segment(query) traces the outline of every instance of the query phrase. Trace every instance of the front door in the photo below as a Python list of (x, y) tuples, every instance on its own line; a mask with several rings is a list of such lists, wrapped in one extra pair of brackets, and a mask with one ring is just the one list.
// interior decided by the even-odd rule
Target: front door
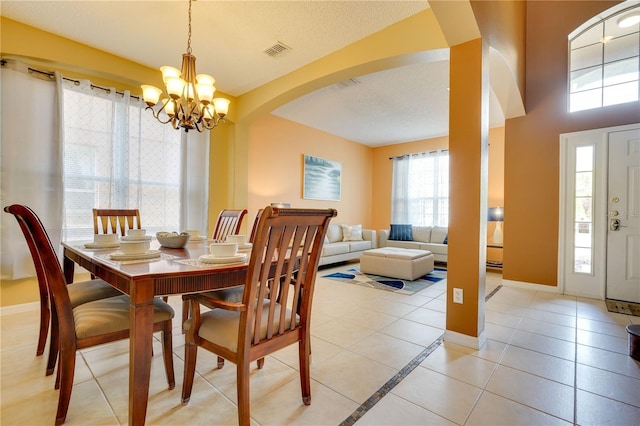
[(640, 129), (627, 130), (609, 133), (609, 159), (607, 213), (607, 265), (606, 298), (636, 303), (640, 303)]

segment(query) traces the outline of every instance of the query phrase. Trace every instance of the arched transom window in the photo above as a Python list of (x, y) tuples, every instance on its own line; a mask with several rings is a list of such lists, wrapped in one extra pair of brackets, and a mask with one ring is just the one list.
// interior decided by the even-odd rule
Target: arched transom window
[(569, 61), (569, 111), (573, 112), (583, 110), (636, 101), (640, 100), (639, 87), (640, 63), (640, 3), (636, 0), (625, 2), (589, 20), (569, 35), (570, 56)]

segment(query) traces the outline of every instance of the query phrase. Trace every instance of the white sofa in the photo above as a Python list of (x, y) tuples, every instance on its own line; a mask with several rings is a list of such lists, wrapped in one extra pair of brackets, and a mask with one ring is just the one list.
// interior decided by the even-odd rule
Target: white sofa
[(379, 233), (379, 247), (394, 247), (427, 250), (433, 253), (435, 262), (447, 262), (447, 252), (448, 246), (445, 242), (445, 239), (448, 239), (448, 227), (417, 226), (412, 226), (412, 241), (389, 240), (390, 230), (381, 230)]
[[(321, 257), (318, 265), (323, 265), (346, 261), (350, 260), (359, 259), (363, 251), (376, 248), (376, 230), (362, 229), (362, 240), (354, 240), (344, 241), (343, 224), (332, 224), (328, 227)], [(356, 234), (354, 237), (359, 238)]]

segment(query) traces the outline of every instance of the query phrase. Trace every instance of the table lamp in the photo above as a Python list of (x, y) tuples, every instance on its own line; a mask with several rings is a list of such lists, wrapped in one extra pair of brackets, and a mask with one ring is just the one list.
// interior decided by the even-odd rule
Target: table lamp
[(503, 245), (503, 235), (502, 231), (501, 224), (504, 219), (504, 207), (494, 207), (488, 209), (488, 221), (496, 222), (495, 230), (493, 236), (493, 243), (497, 245)]

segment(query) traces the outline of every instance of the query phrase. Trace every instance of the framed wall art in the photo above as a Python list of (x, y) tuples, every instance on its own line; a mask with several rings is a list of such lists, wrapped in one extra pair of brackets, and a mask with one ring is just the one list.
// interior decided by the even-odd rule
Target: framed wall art
[(335, 201), (340, 201), (341, 197), (341, 163), (305, 154), (304, 155), (304, 167), (303, 198), (307, 199)]

